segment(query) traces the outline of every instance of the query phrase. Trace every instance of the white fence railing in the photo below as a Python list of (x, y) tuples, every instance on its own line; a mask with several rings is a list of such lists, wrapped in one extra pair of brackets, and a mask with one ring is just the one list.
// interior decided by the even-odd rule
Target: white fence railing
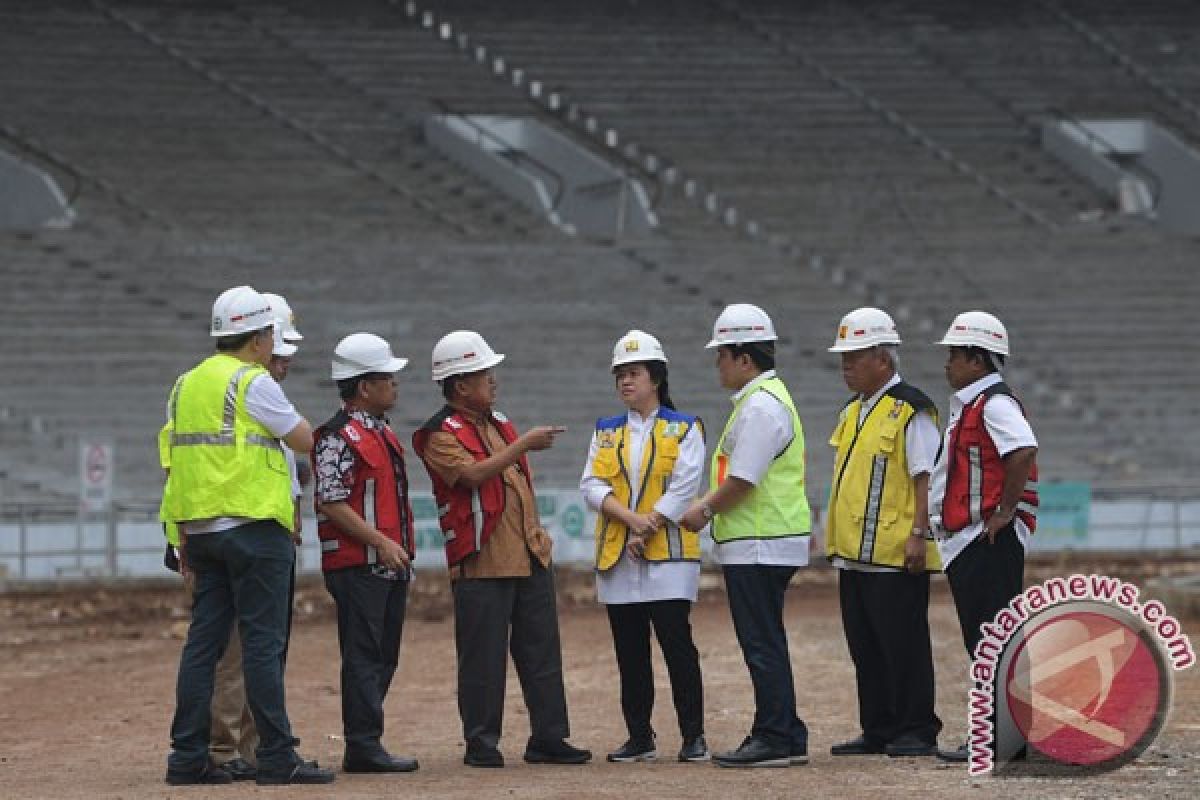
[[(106, 514), (82, 514), (73, 506), (41, 503), (0, 504), (0, 579), (23, 581), (53, 581), (79, 578), (150, 577), (164, 575), (163, 558), (165, 544), (155, 507), (148, 503), (121, 504)], [(1182, 551), (1200, 548), (1200, 494), (1106, 492), (1082, 507), (1047, 512), (1033, 543), (1034, 552), (1089, 551)], [(592, 563), (594, 548), (594, 515), (587, 509), (578, 490), (542, 490), (538, 492), (539, 510), (543, 524), (555, 540), (555, 558), (558, 563), (586, 566)], [(419, 570), (444, 569), (445, 561), (433, 498), (423, 493), (413, 497), (418, 549), (416, 564)], [(304, 543), (299, 552), (299, 568), (305, 572), (319, 571), (320, 557), (313, 517), (304, 521)], [(704, 536), (706, 554), (709, 542)]]

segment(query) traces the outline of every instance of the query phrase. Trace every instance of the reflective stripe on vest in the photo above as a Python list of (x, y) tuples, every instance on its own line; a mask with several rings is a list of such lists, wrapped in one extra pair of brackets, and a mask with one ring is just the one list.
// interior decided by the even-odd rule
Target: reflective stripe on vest
[[(915, 522), (916, 486), (910, 474), (907, 453), (907, 430), (918, 409), (905, 397), (914, 394), (924, 397), (907, 385), (897, 384), (901, 397), (885, 393), (859, 423), (863, 398), (857, 397), (846, 406), (829, 442), (835, 449), (834, 472), (825, 519), (826, 554), (830, 559), (902, 569), (904, 565), (904, 549)], [(937, 547), (930, 537), (925, 543), (927, 571), (935, 572), (941, 570)]]
[[(964, 407), (948, 439), (947, 462), (947, 478), (942, 510), (943, 526), (951, 534), (988, 520), (1002, 500), (1004, 477), (1004, 463), (986, 427), (984, 416), (986, 404), (995, 394), (1007, 395), (1020, 404), (1006, 384), (1000, 382), (986, 388)], [(1014, 511), (1031, 533), (1035, 531), (1038, 502), (1037, 485), (1038, 471), (1035, 461)]]
[[(616, 501), (643, 514), (651, 512), (669, 488), (681, 442), (694, 425), (700, 424), (698, 418), (661, 407), (651, 426), (649, 439), (641, 454), (641, 463), (632, 475), (626, 460), (628, 433), (628, 414), (599, 419), (596, 424), (597, 450), (591, 465), (591, 474), (611, 485)], [(700, 557), (698, 533), (681, 528), (669, 521), (647, 538), (642, 558), (648, 561), (698, 561)], [(625, 550), (629, 534), (628, 527), (600, 512), (595, 531), (597, 569), (604, 571), (617, 564)]]
[(725, 441), (745, 402), (757, 392), (766, 392), (787, 408), (793, 425), (793, 438), (775, 458), (762, 479), (739, 505), (729, 511), (716, 514), (712, 522), (713, 539), (719, 543), (741, 539), (760, 539), (810, 535), (811, 517), (805, 490), (805, 445), (802, 425), (786, 386), (776, 376), (761, 382), (737, 400), (712, 457), (710, 472), (710, 488), (715, 490), (724, 479), (726, 467), (723, 462), (729, 455), (725, 450)]
[(291, 495), (291, 480), (282, 446), (266, 427), (249, 415), (245, 407), (245, 394), (253, 380), (268, 374), (264, 368), (218, 352), (178, 379), (171, 390), (168, 424), (160, 435), (160, 460), (171, 467), (159, 517), (165, 522), (180, 522), (224, 516), (275, 520), (290, 531), (294, 525), (294, 501)]
[[(328, 435), (336, 435), (353, 455), (353, 470), (348, 481), (350, 492), (342, 501), (369, 526), (405, 549), (412, 556), (416, 556), (403, 448), (389, 426), (368, 427), (343, 410), (314, 431), (314, 447)], [(348, 535), (321, 510), (320, 497), (313, 497), (318, 517), (318, 536), (322, 542), (322, 568), (325, 572), (378, 564), (380, 559), (377, 548)], [(313, 453), (314, 464), (319, 459)]]

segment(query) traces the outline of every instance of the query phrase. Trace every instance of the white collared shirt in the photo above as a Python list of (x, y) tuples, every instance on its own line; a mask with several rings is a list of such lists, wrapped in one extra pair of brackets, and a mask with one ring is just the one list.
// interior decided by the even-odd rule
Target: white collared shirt
[[(924, 473), (931, 473), (937, 456), (940, 440), (937, 428), (931, 415), (925, 411), (919, 411), (911, 419), (905, 434), (905, 452), (909, 475), (914, 478)], [(863, 423), (887, 390), (900, 383), (902, 379), (898, 373), (861, 405), (856, 428), (861, 429)], [(892, 567), (847, 561), (839, 556), (835, 556), (830, 562), (838, 568), (867, 572), (893, 572), (898, 570)]]
[[(597, 572), (598, 601), (604, 604), (621, 604), (676, 599), (696, 600), (700, 567), (699, 562), (654, 562), (632, 558), (624, 550), (615, 565), (608, 570)], [(693, 426), (683, 437), (667, 489), (654, 506), (655, 510), (677, 523), (697, 495), (704, 472), (705, 447), (699, 426)], [(632, 408), (627, 414), (625, 452), (632, 493), (630, 507), (636, 507), (640, 486), (636, 485), (645, 446), (656, 422), (658, 409), (644, 417)], [(609, 482), (594, 475), (592, 467), (598, 448), (597, 436), (593, 433), (580, 485), (586, 504), (600, 515), (604, 499), (614, 491)]]
[[(764, 382), (777, 376), (773, 369), (762, 373), (733, 395), (731, 400), (735, 405), (745, 396), (745, 401), (737, 411), (724, 441), (724, 449), (729, 458), (727, 475), (739, 478), (755, 485), (760, 483), (773, 462), (792, 442), (795, 434), (790, 410), (770, 393), (755, 391)], [(750, 565), (805, 566), (809, 563), (810, 531), (798, 531), (781, 536), (763, 539), (744, 539), (715, 544), (715, 553), (721, 565)]]
[[(983, 532), (985, 523), (981, 521), (970, 525), (946, 539), (940, 523), (946, 487), (949, 452), (952, 436), (965, 406), (986, 389), (1003, 381), (1001, 373), (991, 373), (951, 395), (949, 415), (943, 439), (942, 450), (931, 474), (929, 492), (929, 508), (931, 524), (938, 539), (939, 552), (944, 571), (952, 560)], [(1037, 447), (1037, 440), (1018, 403), (1008, 395), (993, 395), (984, 406), (983, 419), (986, 430), (1002, 457), (1015, 450), (1026, 447)], [(1020, 517), (1014, 517), (1014, 528), (1023, 547), (1027, 549), (1031, 533)]]

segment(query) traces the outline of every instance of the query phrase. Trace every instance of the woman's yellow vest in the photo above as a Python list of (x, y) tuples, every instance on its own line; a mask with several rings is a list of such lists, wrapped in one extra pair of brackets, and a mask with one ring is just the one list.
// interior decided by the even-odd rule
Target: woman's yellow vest
[[(681, 443), (692, 427), (701, 424), (698, 418), (660, 407), (647, 444), (643, 447), (641, 464), (635, 475), (639, 490), (635, 511), (643, 514), (650, 513), (669, 487)], [(629, 508), (632, 492), (629, 466), (627, 462), (627, 414), (599, 419), (596, 426), (597, 449), (591, 465), (593, 475), (607, 482), (612, 487), (614, 499)], [(683, 529), (669, 521), (647, 539), (643, 557), (649, 561), (698, 561), (700, 557), (699, 537), (696, 532)], [(626, 526), (602, 513), (598, 515), (596, 531), (596, 566), (601, 572), (613, 568), (626, 548), (629, 532)]]
[(171, 394), (168, 426), (160, 435), (160, 461), (170, 468), (160, 510), (160, 519), (167, 523), (222, 517), (276, 520), (289, 531), (294, 527), (294, 510), (289, 469), (279, 440), (246, 411), (245, 396), (252, 379), (267, 373), (260, 365), (248, 364), (232, 356), (218, 352), (178, 379)]
[[(907, 384), (901, 383), (887, 389), (858, 428), (862, 397), (857, 397), (846, 406), (829, 442), (836, 450), (834, 471), (825, 523), (826, 553), (829, 558), (839, 557), (847, 561), (902, 569), (904, 564), (904, 545), (914, 526), (915, 508), (914, 482), (909, 473), (906, 450), (906, 431), (912, 417), (922, 411), (930, 413), (936, 422), (936, 407), (922, 392)], [(936, 543), (929, 537), (926, 542), (926, 570), (933, 573), (941, 570)]]
[(766, 392), (781, 402), (789, 410), (793, 428), (793, 439), (775, 458), (763, 478), (743, 501), (729, 511), (716, 514), (712, 521), (712, 535), (715, 542), (722, 543), (735, 540), (778, 538), (810, 534), (811, 516), (805, 488), (805, 445), (802, 425), (789, 392), (781, 380), (773, 377), (762, 382), (737, 400), (711, 460), (710, 485), (714, 490), (725, 480), (729, 454), (725, 452), (725, 441), (736, 418), (747, 400), (757, 392)]

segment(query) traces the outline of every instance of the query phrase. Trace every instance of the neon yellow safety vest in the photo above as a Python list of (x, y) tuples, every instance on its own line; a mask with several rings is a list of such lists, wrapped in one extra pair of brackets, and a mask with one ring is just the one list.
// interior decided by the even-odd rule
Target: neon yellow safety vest
[(802, 426), (789, 392), (781, 380), (773, 377), (763, 381), (737, 400), (711, 460), (710, 485), (715, 490), (726, 478), (729, 455), (725, 449), (725, 440), (745, 402), (757, 392), (765, 392), (776, 398), (790, 411), (794, 437), (776, 457), (761, 480), (741, 503), (729, 511), (716, 514), (712, 521), (712, 538), (719, 543), (745, 539), (767, 539), (810, 534), (811, 518), (805, 488), (805, 446)]
[[(909, 473), (906, 445), (906, 432), (910, 421), (918, 412), (927, 411), (936, 419), (936, 408), (924, 394), (908, 384), (900, 383), (888, 389), (858, 427), (862, 401), (859, 396), (844, 409), (840, 422), (830, 438), (830, 445), (836, 449), (833, 478), (825, 521), (826, 553), (829, 558), (840, 557), (848, 562), (903, 568), (905, 542), (914, 527), (915, 507), (914, 482)], [(937, 545), (930, 536), (926, 542), (926, 571), (941, 572)]]
[(171, 394), (166, 451), (159, 456), (170, 468), (160, 511), (160, 520), (170, 523), (229, 516), (260, 520), (273, 519), (290, 531), (294, 525), (294, 509), (289, 471), (280, 441), (246, 411), (245, 394), (252, 380), (267, 373), (264, 368), (218, 352), (178, 379)]
[[(643, 449), (640, 467), (636, 474), (639, 493), (635, 512), (649, 514), (668, 488), (682, 441), (694, 425), (701, 425), (698, 418), (661, 407), (658, 412), (648, 444)], [(598, 420), (596, 427), (597, 450), (591, 466), (593, 475), (608, 482), (612, 488), (614, 498), (625, 507), (629, 507), (632, 491), (627, 459), (627, 414)], [(648, 561), (700, 561), (699, 535), (669, 522), (647, 538), (643, 557)], [(596, 531), (596, 566), (600, 571), (608, 570), (617, 563), (626, 547), (629, 532), (626, 526), (602, 513), (598, 515)]]

